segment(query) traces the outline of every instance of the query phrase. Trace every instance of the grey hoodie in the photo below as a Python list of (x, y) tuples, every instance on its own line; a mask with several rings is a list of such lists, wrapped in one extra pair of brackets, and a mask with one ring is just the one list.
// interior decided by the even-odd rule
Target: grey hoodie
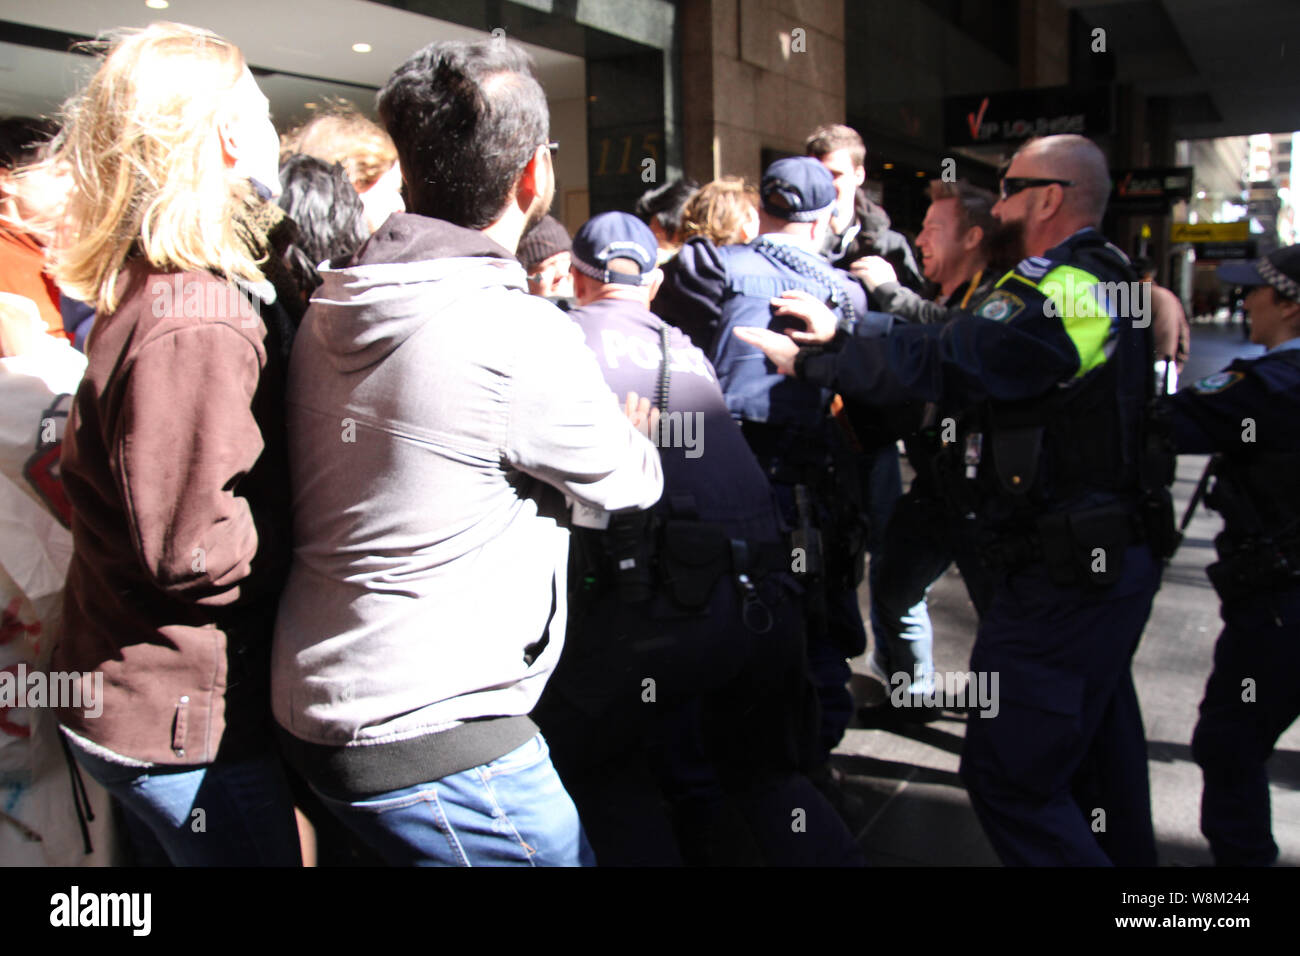
[(567, 532), (564, 495), (610, 511), (651, 507), (663, 490), (658, 452), (624, 418), (579, 330), (554, 305), (526, 293), (525, 271), (507, 251), (480, 233), (416, 215), (393, 215), (345, 268), (327, 268), (294, 345), (287, 394), (295, 550), (279, 611), (273, 653), (273, 711), (291, 760), (322, 788), (347, 794), (399, 789), (501, 757), (536, 732), (527, 718), (559, 656), (566, 624)]

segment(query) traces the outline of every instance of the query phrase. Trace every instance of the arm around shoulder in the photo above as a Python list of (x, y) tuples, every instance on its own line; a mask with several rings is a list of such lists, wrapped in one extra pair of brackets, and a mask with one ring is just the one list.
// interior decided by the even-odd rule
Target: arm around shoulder
[(721, 321), (721, 304), (726, 281), (726, 265), (717, 247), (702, 237), (695, 237), (684, 244), (675, 257), (664, 266), (665, 279), (650, 306), (653, 312), (688, 335), (696, 347), (709, 354)]

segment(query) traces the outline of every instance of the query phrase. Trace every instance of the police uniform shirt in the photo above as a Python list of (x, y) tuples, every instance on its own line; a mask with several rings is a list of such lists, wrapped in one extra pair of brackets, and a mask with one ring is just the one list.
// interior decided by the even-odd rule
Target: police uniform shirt
[(1175, 440), (1179, 452), (1185, 454), (1222, 452), (1236, 459), (1263, 451), (1300, 452), (1300, 338), (1293, 338), (1254, 358), (1237, 358), (1226, 368), (1163, 400), (1171, 413)]
[(848, 306), (857, 321), (854, 334), (883, 334), (890, 317), (867, 312), (867, 302), (860, 283), (783, 235), (764, 235), (748, 245), (715, 246), (703, 239), (688, 241), (666, 272), (665, 282), (652, 308), (667, 321), (687, 331), (694, 343), (705, 351), (717, 370), (728, 408), (735, 419), (811, 428), (821, 427), (831, 398), (830, 391), (801, 384), (781, 376), (761, 351), (730, 334), (734, 328), (745, 326), (782, 330), (801, 326), (797, 319), (773, 316), (770, 300), (788, 290), (802, 290), (823, 300), (834, 298)]
[[(731, 535), (759, 540), (777, 540), (779, 531), (768, 481), (727, 410), (713, 366), (680, 330), (669, 327), (669, 386), (667, 411), (653, 440), (659, 447), (664, 475), (664, 502), (680, 496), (689, 496), (700, 519), (721, 523)], [(605, 298), (568, 312), (581, 328), (611, 388), (620, 401), (630, 392), (655, 400), (662, 358), (661, 337), (662, 320), (634, 302)]]
[(694, 345), (706, 354), (710, 354), (721, 315), (721, 301), (726, 279), (725, 265), (717, 247), (704, 237), (697, 236), (689, 239), (663, 267), (664, 279), (658, 292), (651, 304), (651, 310), (670, 324), (683, 331)]

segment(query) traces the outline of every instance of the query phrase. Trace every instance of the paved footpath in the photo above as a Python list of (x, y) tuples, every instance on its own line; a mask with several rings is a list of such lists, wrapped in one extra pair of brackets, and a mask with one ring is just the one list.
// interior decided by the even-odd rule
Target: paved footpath
[[(1216, 513), (1198, 509), (1179, 551), (1167, 568), (1133, 667), (1147, 733), (1154, 822), (1161, 864), (1186, 866), (1212, 863), (1207, 844), (1199, 832), (1200, 772), (1190, 756), (1190, 741), (1220, 626), (1217, 598), (1203, 571), (1214, 559), (1212, 542), (1222, 523)], [(850, 728), (837, 753), (834, 764), (846, 774), (845, 788), (864, 802), (855, 824), (861, 843), (874, 865), (997, 865), (997, 858), (984, 836), (957, 773), (965, 721), (949, 711), (938, 721), (893, 730)], [(977, 619), (955, 567), (933, 586), (929, 602), (935, 633), (935, 663), (939, 672), (966, 671)], [(1280, 865), (1300, 865), (1300, 721), (1282, 736), (1270, 765), (1274, 834), (1281, 850)], [(1237, 329), (1197, 324), (1193, 329), (1191, 355), (1181, 383), (1185, 386), (1225, 366), (1235, 356), (1261, 354), (1261, 348), (1244, 343)], [(1180, 517), (1205, 465), (1204, 455), (1181, 458), (1174, 492)], [(855, 692), (861, 701), (880, 701), (883, 686), (869, 677), (865, 657), (853, 661)], [(866, 587), (859, 594), (866, 619)]]

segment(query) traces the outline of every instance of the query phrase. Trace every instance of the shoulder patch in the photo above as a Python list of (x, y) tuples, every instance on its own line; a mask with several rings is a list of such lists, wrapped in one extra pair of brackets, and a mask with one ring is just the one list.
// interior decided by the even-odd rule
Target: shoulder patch
[(1016, 267), (1015, 271), (1029, 278), (1040, 279), (1046, 275), (1053, 265), (1051, 261), (1039, 256), (1031, 256), (1021, 261)]
[(1025, 302), (1018, 297), (1006, 291), (998, 289), (992, 293), (979, 304), (974, 313), (979, 316), (1000, 322), (1008, 320), (1025, 309)]
[(1209, 394), (1220, 392), (1232, 386), (1245, 377), (1243, 373), (1234, 371), (1221, 371), (1195, 382), (1194, 389), (1197, 393)]
[(1109, 241), (1105, 241), (1104, 246), (1107, 250), (1120, 259), (1126, 266), (1131, 266), (1132, 262), (1126, 253), (1118, 247)]

